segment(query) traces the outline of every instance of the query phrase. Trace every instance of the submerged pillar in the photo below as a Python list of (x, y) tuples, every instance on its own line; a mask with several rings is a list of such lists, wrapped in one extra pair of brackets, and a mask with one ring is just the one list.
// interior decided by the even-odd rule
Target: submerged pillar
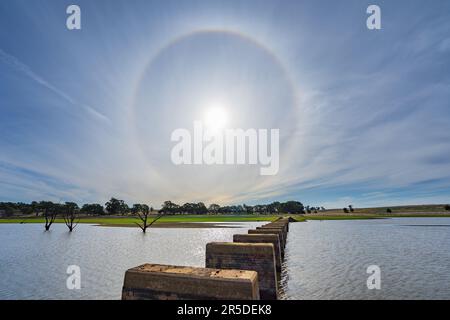
[(268, 223), (270, 224), (263, 225), (260, 227), (257, 228), (281, 228), (286, 234), (289, 231), (288, 226), (288, 224), (280, 223)]
[(278, 286), (276, 272), (276, 264), (275, 260), (274, 247), (272, 243), (240, 243), (215, 242), (206, 244), (206, 267), (211, 268), (229, 269), (252, 270), (258, 272), (258, 282), (261, 299), (270, 300), (277, 299), (278, 293)]
[(233, 237), (233, 242), (246, 243), (272, 243), (274, 247), (275, 258), (277, 274), (277, 279), (280, 280), (281, 266), (282, 261), (279, 237), (277, 234), (234, 234)]
[(260, 228), (258, 229), (252, 229), (248, 230), (248, 234), (276, 234), (279, 236), (280, 240), (280, 245), (282, 256), (283, 258), (284, 256), (285, 242), (283, 230), (279, 229), (267, 228)]
[(123, 300), (203, 300), (259, 300), (258, 274), (254, 271), (246, 270), (226, 270), (154, 264), (145, 264), (140, 266), (132, 268), (126, 271), (123, 285), (122, 296)]

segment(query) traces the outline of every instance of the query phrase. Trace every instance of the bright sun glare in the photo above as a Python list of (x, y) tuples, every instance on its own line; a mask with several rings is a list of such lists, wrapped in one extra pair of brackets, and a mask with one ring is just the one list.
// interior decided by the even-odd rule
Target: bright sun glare
[(228, 119), (228, 116), (226, 111), (223, 107), (219, 106), (214, 106), (212, 107), (211, 107), (206, 111), (204, 119), (204, 123), (207, 128), (211, 130), (216, 131), (223, 129), (227, 123)]

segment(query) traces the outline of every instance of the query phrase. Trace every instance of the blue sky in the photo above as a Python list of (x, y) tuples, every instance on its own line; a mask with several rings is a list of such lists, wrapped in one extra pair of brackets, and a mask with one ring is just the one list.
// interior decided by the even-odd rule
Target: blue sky
[[(164, 200), (230, 203), (263, 203), (275, 200), (297, 199), (307, 204), (329, 207), (435, 203), (450, 203), (450, 3), (446, 1), (261, 1), (33, 1), (3, 0), (0, 6), (0, 201), (48, 200), (104, 203), (111, 195), (130, 202), (146, 202), (158, 207)], [(188, 127), (213, 103), (225, 104), (230, 116), (230, 126), (245, 128), (280, 128), (280, 172), (275, 176), (260, 176), (254, 167), (176, 167), (170, 161), (170, 132), (179, 127)], [(66, 7), (73, 3), (81, 6), (82, 30), (66, 30)], [(366, 9), (369, 4), (379, 4), (382, 14), (382, 30), (368, 30)]]

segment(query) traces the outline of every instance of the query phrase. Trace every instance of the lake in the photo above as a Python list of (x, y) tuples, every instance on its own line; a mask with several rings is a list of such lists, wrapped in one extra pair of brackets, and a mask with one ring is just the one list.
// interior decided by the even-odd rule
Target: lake
[[(285, 291), (288, 299), (450, 299), (450, 218), (396, 218), (392, 219), (366, 220), (314, 221), (303, 223), (291, 223), (286, 252), (285, 272), (287, 275)], [(369, 265), (378, 265), (381, 272), (381, 288), (369, 290), (366, 283), (369, 276), (366, 272)]]
[[(283, 273), (283, 282), (284, 299), (450, 299), (450, 218), (398, 218), (378, 220), (312, 221), (301, 223), (291, 223), (286, 250), (285, 269)], [(127, 269), (147, 262), (166, 264), (204, 266), (206, 243), (214, 241), (231, 241), (234, 233), (246, 233), (248, 229), (264, 224), (258, 222), (223, 224), (225, 226), (236, 225), (240, 228), (212, 228), (190, 229), (153, 228), (145, 235), (136, 228), (102, 227), (80, 224), (71, 235), (63, 224), (54, 224), (50, 232), (44, 232), (41, 224), (0, 224), (0, 299), (120, 299), (124, 273)], [(70, 290), (66, 288), (67, 270), (68, 265), (78, 265), (81, 270), (81, 290)], [(365, 272), (369, 265), (379, 265), (381, 272), (381, 290), (368, 290), (366, 283), (369, 274)]]
[[(151, 228), (144, 235), (138, 228), (128, 227), (103, 227), (81, 224), (76, 227), (73, 233), (69, 233), (65, 224), (54, 224), (49, 232), (44, 232), (42, 224), (0, 224), (0, 299), (120, 299), (125, 271), (130, 268), (145, 263), (153, 263), (183, 265), (204, 267), (206, 243), (216, 241), (231, 241), (234, 233), (246, 233), (249, 228), (254, 228), (263, 224), (263, 222), (251, 223), (219, 223), (225, 226), (238, 225), (242, 228)], [(67, 270), (68, 265), (78, 265), (81, 271), (81, 290), (70, 290), (66, 288)]]

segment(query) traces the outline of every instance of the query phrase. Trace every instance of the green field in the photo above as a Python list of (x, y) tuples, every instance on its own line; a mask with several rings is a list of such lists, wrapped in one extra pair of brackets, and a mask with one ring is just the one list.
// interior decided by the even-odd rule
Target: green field
[[(364, 212), (357, 210), (351, 214), (341, 214), (338, 210), (328, 211), (324, 213), (317, 214), (297, 215), (289, 215), (298, 221), (317, 220), (349, 220), (372, 219), (403, 217), (450, 217), (450, 213), (433, 211), (429, 213), (414, 212), (408, 210), (402, 213), (382, 214), (383, 213), (374, 214), (371, 209)], [(284, 215), (172, 215), (163, 217), (156, 222), (157, 224), (194, 223), (212, 222), (210, 223), (231, 222), (272, 221)], [(123, 217), (109, 216), (105, 217), (84, 217), (80, 219), (79, 223), (91, 224), (109, 226), (134, 226), (136, 222), (140, 222), (137, 218), (128, 216)], [(43, 223), (46, 221), (41, 217), (30, 217), (28, 218), (16, 218), (0, 219), (0, 223)], [(64, 219), (56, 219), (54, 223), (64, 223)]]
[[(385, 215), (388, 208), (392, 210), (392, 215), (401, 214), (401, 215), (410, 214), (418, 215), (419, 214), (423, 214), (428, 216), (428, 214), (449, 214), (450, 216), (450, 211), (445, 209), (445, 204), (432, 204), (430, 205), (414, 205), (396, 206), (392, 206), (364, 208), (354, 208), (353, 214), (358, 215), (358, 214), (363, 215)], [(331, 214), (344, 215), (343, 209), (340, 208), (336, 209), (325, 210), (325, 214)]]
[[(159, 219), (156, 223), (187, 223), (210, 222), (240, 222), (263, 221), (271, 221), (277, 218), (279, 216), (269, 215), (175, 215), (171, 216), (166, 216)], [(106, 225), (133, 225), (140, 220), (136, 218), (132, 217), (90, 217), (86, 218), (81, 218), (79, 223)], [(20, 218), (0, 219), (0, 223), (44, 223), (46, 219), (39, 217), (33, 217), (31, 218)], [(56, 219), (54, 223), (64, 223), (64, 219)]]

